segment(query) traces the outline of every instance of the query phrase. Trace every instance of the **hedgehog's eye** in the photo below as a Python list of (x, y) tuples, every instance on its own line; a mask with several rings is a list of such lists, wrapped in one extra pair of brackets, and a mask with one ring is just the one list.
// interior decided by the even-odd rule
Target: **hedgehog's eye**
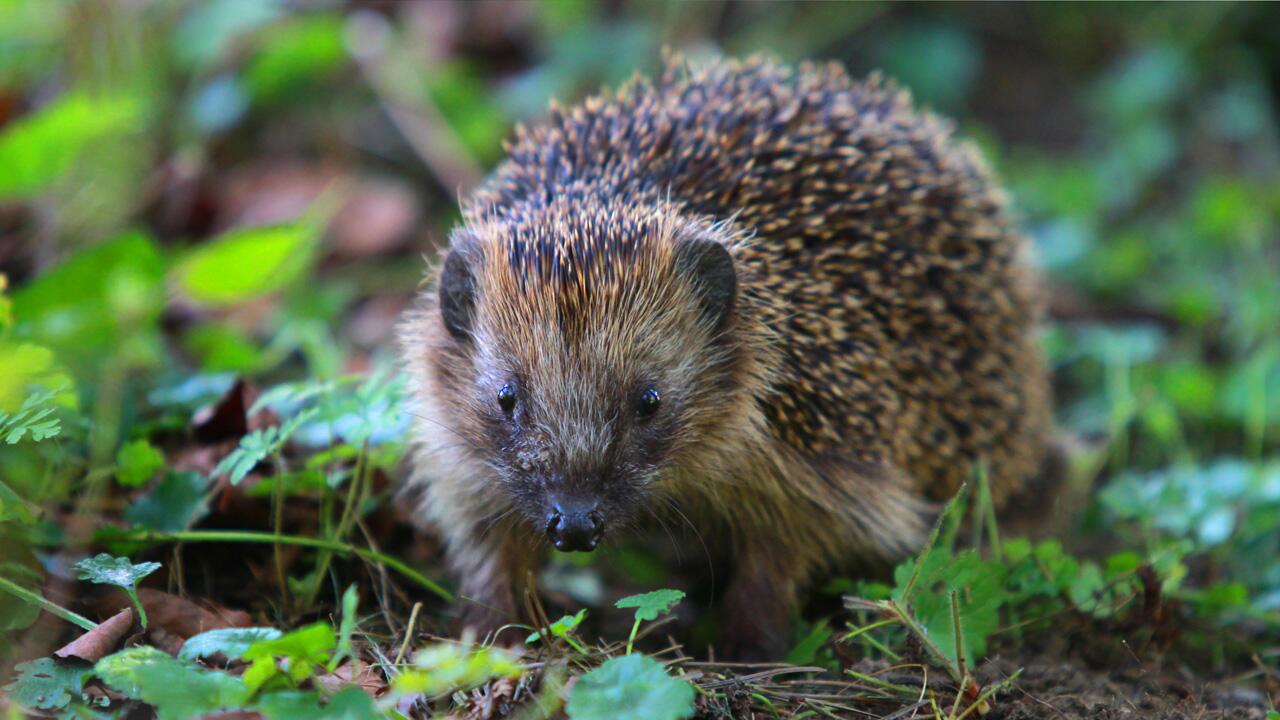
[(657, 389), (653, 387), (647, 387), (641, 394), (637, 406), (637, 414), (642, 418), (647, 418), (652, 416), (659, 409), (661, 398)]
[(509, 415), (514, 411), (516, 404), (516, 395), (514, 389), (510, 383), (505, 383), (499, 390), (497, 395), (498, 403), (503, 412)]

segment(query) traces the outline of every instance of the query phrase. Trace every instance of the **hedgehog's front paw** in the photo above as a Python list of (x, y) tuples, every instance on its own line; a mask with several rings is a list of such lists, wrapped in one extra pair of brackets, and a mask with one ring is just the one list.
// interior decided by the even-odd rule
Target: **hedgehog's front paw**
[(779, 662), (785, 657), (788, 650), (787, 627), (785, 622), (778, 626), (766, 627), (755, 621), (744, 621), (739, 617), (727, 616), (717, 649), (717, 659), (730, 662)]
[(789, 631), (795, 595), (793, 579), (783, 573), (770, 571), (771, 563), (758, 562), (748, 557), (739, 560), (737, 575), (725, 596), (719, 655), (726, 660), (744, 662), (781, 662), (789, 647)]

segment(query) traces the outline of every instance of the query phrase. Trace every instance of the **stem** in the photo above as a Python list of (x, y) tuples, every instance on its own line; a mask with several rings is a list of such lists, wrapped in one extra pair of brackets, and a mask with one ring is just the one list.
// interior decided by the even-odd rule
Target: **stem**
[(148, 626), (148, 620), (144, 608), (138, 597), (135, 586), (131, 586), (125, 589), (129, 596), (135, 608), (138, 612), (141, 626), (144, 629)]
[(116, 539), (140, 542), (204, 542), (277, 543), (288, 545), (316, 548), (346, 555), (354, 554), (366, 560), (388, 566), (445, 601), (452, 601), (454, 595), (437, 583), (411, 568), (401, 560), (382, 553), (327, 539), (287, 535), (277, 536), (271, 533), (256, 531), (220, 531), (199, 530), (175, 532), (128, 531), (112, 536)]
[(566, 633), (567, 634), (560, 636), (580, 654), (587, 655), (588, 651), (581, 644), (576, 641)]
[[(352, 517), (356, 512), (353, 508), (361, 502), (362, 493), (360, 489), (365, 469), (367, 450), (367, 440), (357, 457), (342, 513), (335, 532), (329, 538), (344, 538), (349, 530)], [(323, 583), (324, 577), (328, 570), (332, 557), (329, 552), (321, 553), (316, 574), (316, 579), (306, 597), (305, 608), (313, 605)]]
[(639, 617), (637, 616), (634, 622), (626, 647), (626, 654), (632, 654), (633, 642), (636, 636), (641, 622)]
[(97, 628), (98, 624), (78, 614), (64, 608), (48, 600), (38, 593), (26, 589), (4, 577), (0, 577), (0, 589), (12, 594), (30, 603), (38, 606), (50, 613), (90, 631)]
[(422, 602), (415, 602), (411, 612), (405, 632), (405, 637), (393, 661), (393, 665), (399, 665), (402, 661), (413, 637), (413, 633), (418, 615), (422, 607)]
[(981, 509), (981, 518), (974, 518), (975, 529), (985, 521), (987, 540), (990, 545), (992, 556), (997, 562), (1003, 562), (1003, 551), (998, 529), (998, 525), (991, 493), (989, 471), (986, 460), (982, 459), (977, 463), (976, 471), (979, 488), (979, 505)]
[(273, 479), (272, 498), (273, 522), (273, 529), (275, 540), (273, 547), (273, 556), (277, 578), (281, 594), (282, 604), (285, 608), (289, 607), (289, 597), (288, 586), (283, 557), (283, 545), (278, 541), (283, 532), (283, 512), (285, 495), (284, 488), (284, 480), (287, 473), (284, 468), (282, 455), (278, 450), (275, 456), (277, 474)]
[(847, 642), (867, 632), (889, 625), (898, 624), (897, 620), (891, 618), (875, 622), (871, 624), (854, 629), (842, 638), (840, 642)]

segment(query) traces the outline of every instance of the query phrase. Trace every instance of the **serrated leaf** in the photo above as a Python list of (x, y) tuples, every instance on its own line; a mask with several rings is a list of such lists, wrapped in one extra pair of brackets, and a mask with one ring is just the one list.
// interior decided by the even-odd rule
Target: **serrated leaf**
[(79, 579), (101, 584), (109, 584), (128, 589), (134, 588), (137, 582), (162, 566), (157, 562), (147, 562), (135, 564), (125, 557), (115, 557), (106, 553), (101, 553), (94, 557), (83, 559), (74, 566), (79, 571)]
[(694, 713), (694, 688), (690, 683), (671, 677), (660, 663), (644, 655), (632, 654), (613, 658), (581, 677), (575, 685), (567, 706), (567, 712), (571, 720), (677, 720), (691, 717)]
[(224, 673), (206, 670), (186, 661), (176, 659), (153, 647), (139, 645), (105, 657), (96, 664), (94, 671), (101, 680), (118, 692), (128, 697), (141, 700), (154, 706), (160, 720), (193, 718), (220, 710), (238, 708), (248, 699), (249, 691), (240, 679)]
[(233, 305), (283, 288), (299, 277), (307, 267), (313, 254), (317, 232), (314, 226), (304, 223), (288, 225), (233, 230), (201, 246), (174, 269), (174, 276), (179, 287), (190, 297), (199, 302), (218, 306)]
[[(587, 613), (585, 608), (572, 615), (565, 615), (546, 628), (547, 632), (554, 636), (565, 638), (581, 623)], [(529, 635), (526, 639), (526, 643), (532, 643), (537, 641), (542, 636), (536, 632)]]
[(17, 674), (16, 679), (4, 688), (6, 694), (22, 707), (37, 710), (57, 710), (65, 707), (74, 699), (80, 698), (85, 680), (94, 673), (91, 668), (71, 663), (61, 663), (53, 658), (41, 658), (33, 661), (18, 664), (14, 668)]
[(137, 487), (149, 480), (159, 469), (165, 466), (165, 459), (163, 454), (144, 438), (122, 446), (117, 455), (117, 467), (116, 478), (119, 483), (127, 487)]
[(283, 634), (275, 628), (262, 627), (260, 628), (224, 628), (207, 631), (196, 635), (186, 640), (178, 654), (181, 659), (194, 660), (220, 654), (231, 660), (240, 659), (247, 650), (255, 643), (277, 639)]
[(672, 589), (661, 589), (652, 592), (634, 595), (622, 598), (615, 603), (616, 608), (635, 608), (635, 619), (642, 621), (652, 621), (669, 612), (670, 608), (685, 597), (685, 592)]
[(195, 472), (177, 472), (169, 471), (161, 482), (127, 508), (124, 513), (125, 519), (138, 526), (163, 532), (175, 532), (187, 529), (207, 512), (206, 499), (208, 480)]
[(302, 412), (280, 425), (257, 430), (243, 437), (238, 447), (225, 457), (213, 470), (213, 475), (226, 474), (233, 485), (238, 483), (261, 462), (281, 449), (293, 433), (316, 413), (310, 409)]
[[(1004, 587), (1005, 568), (997, 563), (985, 561), (973, 550), (965, 550), (953, 556), (942, 548), (936, 548), (925, 561), (910, 595), (905, 599), (912, 614), (923, 627), (931, 640), (948, 659), (955, 663), (961, 654), (971, 666), (985, 654), (987, 637), (999, 626), (999, 609), (1005, 600)], [(962, 648), (957, 648), (951, 601), (952, 592), (956, 594), (960, 619)], [(901, 586), (906, 580), (908, 565), (900, 566), (894, 576)]]

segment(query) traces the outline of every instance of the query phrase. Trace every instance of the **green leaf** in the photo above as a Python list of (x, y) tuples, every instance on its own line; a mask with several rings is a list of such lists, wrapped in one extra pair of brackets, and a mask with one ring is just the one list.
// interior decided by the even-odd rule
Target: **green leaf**
[(83, 559), (74, 566), (79, 571), (79, 579), (99, 584), (115, 585), (127, 589), (133, 589), (140, 580), (161, 567), (159, 562), (147, 562), (134, 564), (126, 557), (115, 557), (106, 553), (101, 553), (94, 557)]
[(145, 439), (140, 439), (122, 447), (117, 455), (117, 469), (116, 478), (119, 483), (127, 487), (137, 487), (149, 480), (161, 468), (165, 466), (165, 459), (163, 454)]
[(90, 668), (70, 663), (61, 663), (53, 658), (41, 658), (33, 661), (19, 664), (13, 667), (17, 674), (16, 679), (4, 688), (6, 694), (20, 706), (32, 710), (56, 710), (64, 708), (74, 699), (80, 699), (84, 681), (94, 673)]
[(314, 691), (280, 691), (264, 694), (252, 707), (269, 720), (377, 720), (384, 717), (367, 694), (357, 687), (348, 687), (337, 693), (324, 705), (320, 705), (321, 695)]
[(54, 390), (38, 391), (28, 396), (17, 411), (13, 413), (0, 411), (0, 437), (8, 444), (13, 445), (28, 437), (35, 443), (58, 435), (61, 431), (60, 419), (52, 414), (56, 411), (55, 399), (64, 391), (65, 386)]
[[(573, 631), (583, 620), (587, 610), (584, 608), (574, 615), (565, 615), (548, 627), (546, 629), (548, 633), (554, 636), (569, 639), (569, 633)], [(529, 635), (526, 639), (526, 643), (532, 643), (537, 641), (542, 636), (536, 632)]]
[(136, 128), (141, 109), (139, 103), (127, 98), (91, 97), (82, 93), (69, 93), (44, 107), (9, 124), (0, 134), (0, 201), (9, 201), (33, 196), (46, 189), (66, 173), (86, 149), (106, 136)]
[[(322, 622), (303, 627), (276, 638), (255, 643), (242, 653), (242, 659), (251, 662), (251, 667), (244, 673), (244, 681), (254, 692), (282, 674), (293, 684), (297, 685), (311, 676), (317, 668), (325, 665), (330, 659), (336, 640), (332, 626)], [(283, 672), (276, 662), (277, 658), (288, 659), (287, 674)]]
[(243, 437), (238, 447), (220, 462), (213, 471), (214, 475), (227, 474), (232, 484), (237, 484), (263, 460), (280, 450), (294, 432), (315, 414), (315, 409), (303, 412), (280, 425), (257, 430)]
[(632, 654), (613, 658), (581, 677), (575, 685), (567, 706), (567, 713), (571, 720), (674, 720), (691, 717), (694, 713), (694, 688), (690, 683), (671, 677), (660, 663), (644, 655)]
[(357, 657), (352, 642), (352, 637), (356, 625), (359, 594), (357, 586), (353, 583), (344, 593), (342, 599), (342, 615), (339, 628), (337, 644), (337, 651), (329, 664), (331, 670), (336, 668), (344, 659)]
[(30, 525), (35, 521), (37, 506), (25, 500), (20, 496), (2, 480), (0, 480), (0, 523), (11, 521), (16, 521), (24, 525)]
[(273, 640), (282, 636), (281, 632), (275, 628), (262, 627), (258, 628), (224, 628), (207, 631), (196, 635), (186, 640), (179, 653), (180, 658), (186, 660), (194, 660), (220, 654), (231, 660), (240, 659), (251, 646), (258, 642)]
[[(975, 551), (965, 550), (952, 557), (942, 549), (936, 548), (924, 565), (911, 595), (907, 600), (912, 613), (934, 643), (949, 660), (957, 662), (961, 654), (971, 666), (985, 654), (987, 637), (999, 626), (999, 609), (1005, 598), (1003, 585), (1006, 568), (996, 563), (984, 561)], [(951, 602), (952, 592), (957, 594), (963, 647), (957, 649)], [(904, 565), (894, 574), (899, 583), (905, 582)]]
[(296, 280), (308, 266), (313, 255), (317, 233), (313, 225), (305, 223), (289, 225), (233, 230), (201, 246), (174, 268), (173, 275), (179, 287), (190, 297), (199, 302), (218, 306), (233, 305), (281, 289)]
[(14, 293), (14, 313), (22, 335), (56, 350), (58, 360), (87, 377), (98, 377), (105, 360), (135, 347), (140, 355), (144, 348), (161, 344), (155, 327), (166, 304), (164, 282), (165, 262), (153, 241), (144, 233), (130, 232), (78, 252)]
[(131, 523), (149, 529), (165, 532), (175, 532), (187, 529), (207, 512), (206, 499), (208, 480), (196, 472), (179, 472), (169, 471), (161, 482), (127, 508), (124, 513), (125, 519)]
[(671, 607), (685, 597), (685, 593), (681, 591), (672, 589), (662, 589), (651, 592), (624, 597), (615, 603), (616, 608), (635, 608), (635, 619), (641, 621), (652, 621), (669, 612)]
[(269, 29), (259, 52), (247, 69), (244, 79), (255, 98), (266, 100), (315, 88), (315, 82), (333, 73), (347, 58), (343, 37), (344, 26), (342, 17), (336, 14), (317, 14), (310, 16), (303, 16)]
[(440, 643), (420, 650), (414, 656), (413, 667), (396, 676), (391, 685), (395, 693), (403, 695), (423, 695), (434, 697), (450, 692), (474, 688), (496, 677), (517, 677), (523, 672), (514, 653), (503, 649), (486, 646), (471, 646), (454, 643)]
[(798, 643), (792, 649), (787, 655), (786, 662), (793, 665), (808, 665), (814, 662), (818, 653), (831, 637), (833, 633), (827, 622), (823, 620), (814, 624), (809, 633)]
[(153, 647), (139, 645), (108, 656), (99, 661), (94, 669), (98, 677), (113, 689), (128, 697), (141, 700), (154, 706), (160, 720), (191, 718), (208, 714), (220, 710), (238, 708), (248, 699), (249, 691), (240, 679), (224, 673), (205, 670), (189, 662), (176, 659)]

